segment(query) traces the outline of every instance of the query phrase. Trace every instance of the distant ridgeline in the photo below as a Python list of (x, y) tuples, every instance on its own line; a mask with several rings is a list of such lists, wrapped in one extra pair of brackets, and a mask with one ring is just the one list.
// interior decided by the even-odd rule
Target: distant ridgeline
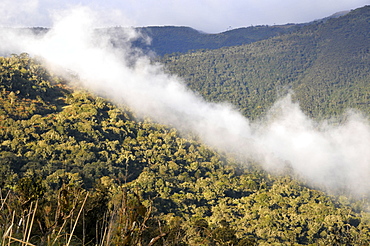
[(251, 118), (256, 118), (268, 110), (280, 95), (284, 95), (291, 89), (294, 93), (294, 99), (298, 101), (305, 112), (309, 115), (319, 119), (340, 115), (348, 108), (358, 109), (370, 115), (370, 5), (350, 12), (343, 16), (313, 23), (304, 26), (293, 32), (245, 45), (229, 47), (213, 50), (203, 50), (185, 54), (165, 55), (162, 60), (168, 70), (183, 77), (190, 88), (197, 91), (209, 101), (228, 101), (237, 106), (244, 115)]
[(184, 53), (191, 51), (202, 49), (214, 49), (251, 43), (293, 31), (298, 29), (301, 25), (291, 24), (279, 26), (259, 26), (235, 29), (216, 34), (208, 34), (200, 32), (189, 27), (177, 27), (173, 26), (155, 27), (147, 27), (137, 28), (138, 31), (145, 36), (150, 37), (151, 41), (148, 45), (141, 39), (139, 39), (133, 44), (145, 51), (153, 51), (158, 55), (162, 56), (166, 54), (175, 53)]
[[(133, 43), (134, 45), (148, 52), (153, 52), (157, 55), (162, 56), (166, 54), (177, 53), (185, 53), (203, 49), (218, 49), (224, 47), (237, 46), (247, 44), (296, 31), (305, 26), (314, 23), (326, 21), (332, 18), (336, 18), (346, 13), (345, 12), (335, 14), (326, 18), (309, 23), (278, 25), (271, 26), (265, 25), (253, 26), (228, 30), (220, 33), (210, 34), (193, 29), (189, 27), (173, 26), (154, 26), (134, 28), (145, 37), (150, 37), (150, 42), (146, 44), (145, 39), (139, 39)], [(119, 32), (120, 28), (115, 28)]]
[(294, 179), (294, 170), (287, 169), (286, 175), (274, 176), (266, 174), (251, 162), (246, 169), (238, 166), (231, 160), (196, 141), (183, 138), (173, 129), (147, 121), (137, 121), (129, 109), (119, 109), (106, 100), (83, 91), (77, 91), (66, 85), (66, 81), (50, 74), (39, 62), (31, 59), (24, 53), (6, 58), (0, 57), (0, 243), (4, 245), (16, 241), (28, 245), (150, 245), (271, 245), (290, 243), (296, 245), (370, 245), (370, 219), (366, 197), (360, 201), (353, 201), (344, 195), (332, 198), (317, 190), (304, 186)]
[[(133, 42), (133, 46), (141, 49), (146, 53), (162, 56), (166, 54), (177, 53), (184, 53), (201, 49), (214, 49), (251, 43), (279, 35), (289, 33), (298, 29), (305, 24), (286, 24), (288, 25), (272, 26), (254, 26), (235, 29), (216, 34), (209, 34), (198, 31), (189, 27), (167, 26), (139, 27), (135, 29), (141, 36)], [(111, 28), (105, 28), (97, 29), (97, 33), (102, 32), (110, 34), (112, 38), (112, 42), (119, 47), (126, 36), (125, 27), (113, 27)], [(48, 28), (37, 27), (33, 28), (26, 28), (23, 30), (30, 30), (37, 35), (42, 35), (48, 32)]]
[[(314, 23), (327, 21), (332, 18), (337, 18), (345, 13), (339, 13), (332, 16), (319, 20), (310, 23), (278, 25), (271, 26), (265, 25), (254, 26), (232, 29), (220, 33), (212, 34), (205, 33), (194, 29), (190, 27), (180, 26), (159, 26), (137, 27), (133, 28), (140, 34), (137, 40), (133, 41), (133, 46), (141, 49), (146, 53), (154, 54), (160, 56), (167, 54), (178, 53), (185, 53), (197, 50), (210, 49), (218, 49), (224, 47), (236, 46), (240, 45), (247, 44), (296, 31), (305, 26)], [(112, 38), (112, 42), (118, 47), (122, 44), (122, 40), (126, 40), (126, 27), (113, 27), (111, 28), (101, 28), (97, 29), (98, 33), (102, 32), (110, 34)], [(43, 35), (49, 31), (49, 28), (37, 27), (32, 28), (25, 28), (22, 30), (30, 30), (37, 35)]]

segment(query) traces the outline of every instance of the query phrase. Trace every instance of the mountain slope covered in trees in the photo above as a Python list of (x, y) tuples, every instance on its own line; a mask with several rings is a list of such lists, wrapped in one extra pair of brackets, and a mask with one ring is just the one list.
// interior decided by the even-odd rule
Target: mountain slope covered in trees
[(367, 205), (361, 201), (353, 202), (344, 196), (330, 197), (319, 191), (305, 186), (294, 179), (294, 173), (273, 176), (266, 173), (253, 163), (241, 167), (228, 157), (219, 154), (194, 140), (182, 138), (175, 130), (147, 121), (138, 121), (128, 109), (118, 108), (107, 101), (83, 91), (75, 90), (65, 84), (64, 80), (52, 75), (38, 62), (23, 54), (6, 58), (0, 58), (0, 163), (0, 205), (0, 240), (2, 244), (20, 242), (37, 245), (97, 245), (261, 245), (284, 244), (306, 245), (315, 243), (321, 245), (365, 245), (370, 243), (370, 215), (365, 212)]
[(269, 109), (279, 96), (286, 94), (288, 90), (293, 90), (295, 100), (299, 101), (301, 107), (307, 114), (316, 118), (326, 118), (342, 114), (348, 108), (358, 109), (366, 113), (370, 114), (370, 89), (369, 85), (370, 77), (370, 6), (365, 6), (341, 17), (315, 23), (302, 27), (298, 31), (245, 45), (223, 48), (215, 50), (199, 51), (186, 54), (168, 55), (162, 59), (168, 70), (184, 78), (189, 87), (197, 91), (208, 100), (215, 101), (228, 101), (239, 107), (242, 113), (251, 118), (256, 118)]
[[(311, 24), (325, 21), (345, 15), (347, 11), (336, 13), (326, 18), (308, 23), (279, 25), (270, 26), (266, 25), (252, 26), (232, 29), (219, 33), (211, 34), (202, 32), (189, 27), (171, 26), (152, 26), (135, 28), (143, 37), (147, 37), (151, 40), (148, 44), (144, 39), (139, 39), (133, 44), (145, 51), (149, 51), (153, 52), (157, 55), (162, 56), (166, 54), (177, 53), (184, 53), (202, 49), (218, 49), (224, 47), (236, 46), (255, 42), (296, 31), (305, 26)], [(119, 34), (121, 28), (114, 28), (110, 30), (114, 36)]]
[[(158, 56), (162, 56), (166, 54), (177, 53), (183, 53), (203, 49), (218, 49), (224, 47), (236, 46), (240, 45), (247, 44), (296, 31), (307, 25), (314, 23), (323, 22), (346, 14), (348, 12), (344, 11), (322, 19), (307, 23), (296, 24), (292, 23), (284, 25), (278, 25), (270, 26), (266, 25), (252, 26), (232, 29), (219, 33), (209, 34), (194, 29), (190, 27), (180, 26), (158, 26), (134, 27), (135, 31), (140, 34), (133, 43), (133, 46), (138, 48), (151, 55), (154, 54)], [(117, 46), (121, 45), (122, 40), (127, 40), (126, 31), (127, 27), (113, 27), (111, 28), (101, 28), (97, 29), (98, 35), (108, 33), (112, 39), (112, 42)], [(17, 31), (31, 33), (35, 35), (43, 35), (49, 31), (49, 28), (38, 27), (18, 29)]]
[[(177, 27), (173, 26), (155, 27), (149, 27), (135, 28), (145, 37), (150, 37), (150, 43), (146, 43), (141, 39), (139, 39), (133, 44), (145, 51), (146, 50), (154, 51), (158, 55), (163, 56), (164, 54), (177, 53), (175, 52), (184, 53), (194, 50), (203, 49), (219, 49), (217, 48), (246, 44), (266, 39), (275, 36), (291, 32), (302, 26), (298, 24), (286, 24), (288, 25), (274, 26), (253, 26), (244, 28), (240, 28), (231, 30), (216, 34), (208, 34), (200, 32), (189, 27)], [(119, 27), (114, 30), (119, 34)]]
[[(267, 174), (254, 162), (240, 163), (215, 151), (193, 139), (182, 136), (174, 129), (146, 120), (136, 120), (135, 114), (123, 105), (116, 106), (107, 100), (80, 89), (64, 79), (49, 73), (41, 63), (24, 54), (0, 58), (0, 243), (14, 245), (18, 243), (29, 245), (288, 245), (370, 245), (370, 231), (369, 196), (357, 201), (343, 193), (330, 196), (299, 181), (287, 164), (285, 173)], [(369, 7), (364, 7), (339, 18), (311, 24), (289, 33), (246, 45), (175, 55), (165, 56), (162, 61), (170, 71), (185, 78), (190, 87), (198, 91), (209, 101), (232, 101), (247, 117), (256, 118), (265, 112), (278, 96), (292, 89), (304, 110), (313, 117), (323, 118), (340, 113), (349, 106), (369, 114)]]
[[(251, 43), (291, 32), (297, 30), (306, 24), (288, 24), (276, 26), (254, 26), (229, 30), (221, 33), (213, 34), (209, 34), (198, 31), (190, 27), (172, 26), (160, 26), (138, 27), (133, 29), (139, 34), (132, 44), (135, 47), (150, 55), (158, 56), (162, 56), (166, 54), (177, 53), (185, 53), (191, 51), (202, 49), (214, 49)], [(127, 40), (127, 27), (114, 27), (110, 28), (102, 28), (96, 29), (97, 35), (105, 34), (109, 35), (113, 44), (118, 47), (122, 45), (122, 40)], [(50, 28), (36, 27), (31, 28), (15, 29), (21, 33), (26, 33), (34, 35), (44, 35), (50, 31)]]

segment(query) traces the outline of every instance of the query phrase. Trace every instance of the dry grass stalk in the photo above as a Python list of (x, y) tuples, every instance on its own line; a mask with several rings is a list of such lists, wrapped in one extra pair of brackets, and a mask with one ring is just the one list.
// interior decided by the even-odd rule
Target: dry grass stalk
[[(18, 242), (22, 244), (20, 245), (35, 245), (30, 243), (29, 242), (29, 241), (31, 234), (38, 205), (38, 202), (36, 202), (34, 207), (33, 208), (33, 203), (31, 203), (30, 208), (27, 212), (27, 217), (25, 227), (23, 233), (23, 237), (22, 239), (18, 239), (14, 237), (13, 236), (13, 229), (15, 218), (15, 209), (13, 212), (11, 224), (3, 235), (2, 246), (4, 246), (5, 245), (5, 241), (8, 241), (6, 245), (11, 245), (14, 242)], [(25, 219), (21, 219), (21, 221), (25, 221)], [(32, 214), (32, 218), (30, 220), (30, 218)]]
[(31, 202), (29, 211), (27, 211), (27, 220), (25, 225), (24, 234), (23, 232), (23, 237), (22, 241), (26, 241), (26, 238), (28, 234), (28, 229), (30, 217), (30, 213), (32, 209), (33, 205), (33, 202)]
[(75, 229), (77, 225), (78, 220), (81, 214), (81, 212), (82, 212), (86, 201), (88, 197), (88, 193), (87, 193), (82, 205), (81, 204), (81, 208), (78, 214), (72, 230), (68, 241), (66, 245), (67, 246), (69, 246), (70, 243)]
[(3, 200), (1, 206), (0, 209), (1, 210), (2, 210), (6, 202), (6, 201), (9, 196), (10, 192), (10, 189), (8, 192), (5, 198), (3, 199), (2, 196), (2, 192), (0, 188), (1, 201), (2, 200)]
[(30, 237), (34, 221), (35, 216), (37, 209), (38, 205), (38, 201), (37, 200), (35, 206), (32, 216), (32, 218), (28, 233), (26, 241), (28, 244)]
[[(22, 245), (37, 246), (28, 242), (23, 241), (19, 239), (9, 236), (5, 236), (11, 240), (22, 243)], [(10, 241), (9, 246), (11, 242), (12, 241)]]
[(11, 230), (13, 226), (13, 224), (11, 224), (5, 233), (4, 232), (2, 246), (6, 245), (5, 244), (5, 241), (7, 237), (8, 239), (8, 235)]
[[(13, 212), (12, 220), (10, 228), (10, 236), (11, 236), (13, 232), (13, 228), (15, 217), (15, 209)], [(11, 240), (9, 237), (8, 245), (10, 245), (11, 241)]]

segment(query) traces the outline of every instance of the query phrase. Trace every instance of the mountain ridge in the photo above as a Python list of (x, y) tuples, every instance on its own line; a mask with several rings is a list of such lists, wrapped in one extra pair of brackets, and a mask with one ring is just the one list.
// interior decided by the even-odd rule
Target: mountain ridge
[[(369, 32), (370, 24), (370, 5), (350, 12), (341, 17), (307, 25), (297, 31), (248, 44), (212, 50), (199, 51), (187, 54), (168, 55), (163, 57), (162, 61), (168, 70), (184, 78), (190, 88), (197, 91), (207, 99), (213, 101), (227, 101), (232, 103), (242, 111), (248, 117), (256, 118), (266, 111), (287, 88), (293, 89), (295, 99), (300, 102), (301, 106), (308, 115), (318, 118), (323, 118), (342, 114), (348, 107), (361, 110), (369, 115), (369, 89), (367, 85), (369, 80), (370, 54)], [(261, 101), (265, 106), (261, 107)]]
[[(218, 33), (206, 33), (187, 26), (160, 26), (132, 27), (142, 36), (133, 42), (133, 45), (141, 49), (148, 54), (160, 56), (177, 52), (182, 53), (190, 52), (201, 49), (216, 49), (224, 47), (236, 46), (255, 42), (296, 31), (305, 26), (319, 23), (327, 21), (331, 19), (340, 17), (352, 11), (341, 11), (324, 18), (305, 23), (289, 23), (281, 25), (260, 25), (236, 28)], [(107, 27), (98, 29), (98, 33), (102, 31), (108, 33), (112, 38), (112, 42), (119, 46), (120, 44), (120, 39), (124, 39), (124, 30), (127, 27)], [(21, 30), (30, 30), (36, 35), (42, 35), (49, 31), (50, 28), (38, 27), (32, 28), (21, 28)], [(147, 42), (150, 38), (150, 43)]]
[(274, 26), (257, 26), (241, 28), (231, 30), (216, 34), (208, 34), (202, 33), (190, 27), (167, 26), (163, 27), (151, 27), (135, 28), (142, 34), (151, 38), (151, 44), (146, 44), (139, 40), (133, 44), (146, 51), (154, 51), (157, 55), (162, 56), (165, 54), (180, 52), (178, 53), (185, 53), (191, 51), (202, 49), (217, 49), (223, 47), (234, 46), (258, 41), (292, 31), (297, 29), (302, 25), (296, 24), (286, 24), (288, 25)]
[(344, 10), (323, 18), (304, 23), (290, 23), (279, 25), (259, 25), (246, 27), (242, 27), (224, 31), (219, 33), (207, 33), (185, 26), (158, 26), (138, 27), (134, 28), (144, 35), (151, 38), (152, 41), (149, 45), (141, 40), (135, 42), (136, 45), (146, 51), (150, 50), (155, 52), (159, 56), (178, 52), (183, 53), (194, 51), (200, 49), (216, 49), (224, 47), (235, 46), (255, 42), (296, 31), (305, 26), (324, 22), (334, 18), (338, 18), (352, 12), (350, 11)]

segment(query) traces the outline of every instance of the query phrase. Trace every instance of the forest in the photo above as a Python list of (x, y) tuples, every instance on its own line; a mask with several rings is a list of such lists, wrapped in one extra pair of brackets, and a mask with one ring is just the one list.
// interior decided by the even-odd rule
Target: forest
[(300, 105), (306, 114), (316, 119), (325, 119), (335, 116), (339, 116), (349, 108), (359, 110), (370, 115), (370, 88), (368, 84), (370, 77), (370, 32), (370, 5), (353, 11), (342, 17), (304, 26), (295, 32), (240, 46), (226, 47), (215, 50), (202, 50), (185, 54), (171, 54), (163, 56), (160, 60), (165, 64), (169, 72), (176, 74), (185, 79), (186, 84), (193, 90), (197, 91), (207, 100), (216, 102), (225, 101), (230, 102), (238, 108), (247, 118), (256, 119), (265, 113), (279, 97), (283, 96), (289, 92), (294, 92), (293, 97)]
[[(329, 194), (319, 187), (313, 187), (305, 183), (288, 164), (283, 172), (271, 174), (263, 170), (260, 164), (252, 160), (240, 161), (200, 143), (196, 138), (179, 133), (176, 129), (154, 122), (150, 119), (139, 119), (126, 105), (117, 105), (82, 88), (72, 77), (68, 80), (48, 71), (41, 60), (22, 53), (0, 58), (0, 245), (240, 245), (370, 245), (370, 197), (365, 195), (359, 199), (344, 191)], [(234, 104), (246, 116), (252, 119), (260, 117), (279, 95), (293, 89), (294, 97), (311, 117), (318, 119), (340, 114), (349, 106), (369, 114), (369, 45), (368, 41), (369, 7), (364, 7), (339, 18), (306, 26), (296, 32), (289, 33), (246, 45), (168, 55), (159, 58), (169, 71), (183, 77), (190, 88), (197, 91), (209, 101), (227, 101)]]
[[(211, 34), (196, 30), (190, 27), (180, 26), (159, 26), (135, 27), (134, 29), (138, 36), (131, 44), (150, 56), (162, 56), (168, 54), (177, 54), (189, 52), (193, 52), (197, 50), (206, 49), (212, 50), (227, 47), (247, 44), (267, 39), (276, 36), (296, 31), (308, 24), (288, 24), (284, 25), (276, 25), (272, 26), (264, 25), (246, 27), (228, 30), (220, 33)], [(127, 27), (119, 27), (96, 28), (95, 30), (97, 35), (108, 35), (114, 45), (118, 47), (122, 45), (122, 40), (126, 40)], [(36, 36), (43, 36), (49, 32), (51, 28), (37, 27), (30, 28), (21, 28), (17, 30), (21, 33), (31, 33)]]
[[(145, 51), (154, 52), (157, 56), (162, 56), (166, 54), (192, 52), (201, 49), (218, 49), (224, 47), (236, 46), (251, 43), (294, 31), (300, 28), (304, 24), (285, 24), (287, 25), (273, 26), (262, 25), (258, 26), (253, 26), (228, 30), (224, 32), (215, 34), (209, 34), (198, 31), (188, 27), (166, 26), (162, 27), (147, 27), (135, 28), (143, 37), (150, 37), (150, 43), (145, 42), (145, 39), (138, 39), (133, 44)], [(107, 30), (113, 35), (111, 36), (119, 34), (122, 28), (112, 28)]]
[(73, 89), (62, 79), (51, 74), (36, 60), (29, 58), (27, 53), (1, 59), (1, 112), (0, 130), (1, 192), (0, 229), (2, 244), (51, 245), (258, 245), (282, 244), (289, 242), (298, 245), (316, 244), (321, 245), (366, 245), (370, 239), (368, 206), (367, 199), (353, 200), (346, 195), (329, 196), (298, 181), (293, 172), (271, 175), (263, 171), (257, 163), (248, 163), (248, 168), (194, 140), (183, 138), (174, 130), (147, 120), (138, 121), (129, 109), (122, 107), (118, 108), (108, 101), (82, 90)]

